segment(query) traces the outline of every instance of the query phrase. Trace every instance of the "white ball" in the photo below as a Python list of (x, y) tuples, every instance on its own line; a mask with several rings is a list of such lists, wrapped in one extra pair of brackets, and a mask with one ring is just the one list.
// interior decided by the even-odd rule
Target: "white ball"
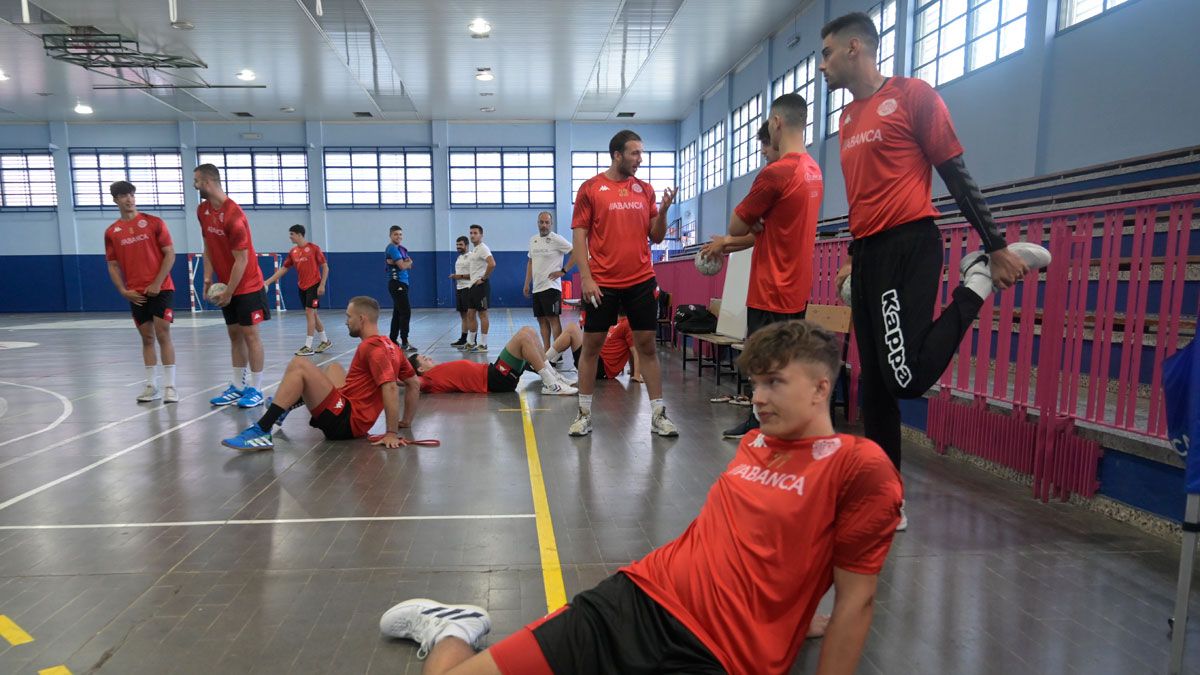
[(215, 303), (219, 297), (227, 290), (227, 285), (223, 283), (218, 282), (210, 285), (207, 293), (207, 297), (210, 301)]
[(695, 265), (697, 269), (702, 275), (711, 276), (720, 272), (723, 266), (724, 257), (720, 255), (712, 256), (707, 256), (702, 253), (697, 253), (694, 259)]

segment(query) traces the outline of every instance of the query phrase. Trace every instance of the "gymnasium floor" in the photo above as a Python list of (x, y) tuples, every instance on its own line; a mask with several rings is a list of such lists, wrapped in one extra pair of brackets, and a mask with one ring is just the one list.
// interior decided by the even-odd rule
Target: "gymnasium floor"
[[(417, 595), (487, 606), (494, 618), (493, 642), (545, 613), (553, 552), (541, 553), (531, 476), (541, 472), (567, 598), (682, 531), (735, 446), (718, 438), (745, 410), (707, 401), (716, 389), (664, 352), (667, 410), (683, 432), (678, 440), (650, 437), (644, 392), (625, 378), (597, 387), (595, 432), (590, 439), (567, 438), (574, 400), (541, 396), (537, 378), (527, 375), (519, 394), (423, 396), (413, 435), (441, 439), (441, 447), (382, 450), (359, 443), (327, 443), (299, 410), (288, 420), (273, 452), (240, 455), (218, 444), (252, 422), (261, 412), (209, 408), (228, 373), (228, 344), (218, 315), (210, 311), (195, 320), (183, 312), (174, 329), (181, 402), (137, 404), (143, 372), (132, 323), (125, 314), (0, 315), (0, 611), (13, 625), (0, 621), (0, 647), (0, 673), (25, 675), (62, 665), (72, 673), (419, 673), (414, 646), (380, 638), (377, 620), (392, 603)], [(905, 459), (911, 531), (897, 535), (878, 593), (876, 615), (860, 673), (1163, 673), (1178, 548), (1078, 507), (1034, 502), (1025, 488), (913, 446)], [(268, 382), (275, 383), (303, 336), (303, 315), (294, 311), (263, 326)], [(414, 316), (413, 342), (440, 360), (456, 359), (457, 315), (429, 309)], [(514, 329), (534, 322), (526, 310), (494, 310), (491, 359)], [(357, 342), (346, 335), (340, 311), (322, 313), (335, 347), (320, 358), (347, 362)], [(793, 672), (815, 672), (818, 644), (810, 641)], [(1200, 629), (1191, 630), (1188, 664), (1200, 664)]]

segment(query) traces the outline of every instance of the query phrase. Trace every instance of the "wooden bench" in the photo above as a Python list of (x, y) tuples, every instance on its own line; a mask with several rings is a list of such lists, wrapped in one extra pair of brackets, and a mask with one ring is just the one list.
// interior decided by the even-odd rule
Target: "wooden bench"
[[(824, 305), (808, 304), (806, 312), (806, 320), (829, 331), (842, 336), (842, 365), (830, 397), (830, 413), (833, 418), (837, 406), (842, 406), (845, 419), (849, 421), (849, 408), (850, 390), (849, 386), (850, 368), (847, 362), (850, 340), (850, 332), (852, 327), (851, 308), (843, 305)], [(838, 395), (840, 389), (840, 399)]]

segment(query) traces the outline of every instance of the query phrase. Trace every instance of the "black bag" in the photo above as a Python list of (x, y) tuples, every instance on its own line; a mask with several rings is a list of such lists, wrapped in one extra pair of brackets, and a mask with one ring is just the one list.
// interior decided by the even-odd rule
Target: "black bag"
[(677, 306), (674, 317), (674, 324), (676, 331), (695, 334), (703, 334), (715, 332), (717, 325), (717, 317), (702, 305), (690, 304)]

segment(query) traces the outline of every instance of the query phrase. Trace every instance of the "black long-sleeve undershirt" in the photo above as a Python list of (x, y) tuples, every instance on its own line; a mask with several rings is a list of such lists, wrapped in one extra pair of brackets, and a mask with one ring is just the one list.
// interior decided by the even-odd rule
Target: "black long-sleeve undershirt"
[(935, 167), (942, 178), (964, 217), (980, 235), (985, 251), (990, 252), (1004, 248), (1006, 243), (995, 222), (979, 187), (969, 173), (961, 156), (959, 155)]

